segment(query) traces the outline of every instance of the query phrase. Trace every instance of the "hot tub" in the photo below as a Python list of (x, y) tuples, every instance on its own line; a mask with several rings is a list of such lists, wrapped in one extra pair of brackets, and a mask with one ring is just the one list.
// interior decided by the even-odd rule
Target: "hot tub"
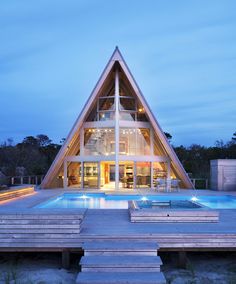
[(219, 222), (219, 212), (206, 207), (202, 205), (192, 201), (186, 200), (176, 200), (163, 202), (153, 201), (147, 200), (149, 201), (129, 201), (129, 208), (130, 218), (131, 222), (174, 222), (172, 223), (181, 222), (198, 222), (196, 223), (205, 222)]

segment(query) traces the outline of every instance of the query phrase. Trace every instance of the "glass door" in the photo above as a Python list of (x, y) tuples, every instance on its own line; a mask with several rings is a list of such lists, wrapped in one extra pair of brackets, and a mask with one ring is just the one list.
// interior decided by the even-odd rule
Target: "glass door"
[(67, 177), (68, 187), (81, 187), (81, 163), (79, 162), (68, 162), (67, 165)]
[(84, 187), (87, 188), (98, 188), (98, 163), (96, 162), (84, 162)]

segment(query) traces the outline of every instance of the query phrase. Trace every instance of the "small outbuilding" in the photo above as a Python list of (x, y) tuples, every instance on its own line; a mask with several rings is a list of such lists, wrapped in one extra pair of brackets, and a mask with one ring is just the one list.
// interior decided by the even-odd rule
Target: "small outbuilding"
[(222, 191), (231, 191), (236, 190), (236, 159), (218, 159), (216, 160), (211, 160), (210, 164), (211, 168), (211, 189)]

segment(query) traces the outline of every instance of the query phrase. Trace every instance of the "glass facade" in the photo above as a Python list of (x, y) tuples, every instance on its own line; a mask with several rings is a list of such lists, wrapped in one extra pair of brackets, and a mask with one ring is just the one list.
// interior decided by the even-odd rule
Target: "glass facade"
[(133, 121), (137, 120), (134, 118), (136, 118), (136, 114), (132, 112), (120, 112), (119, 115), (120, 120), (129, 121)]
[(154, 162), (153, 165), (153, 185), (156, 186), (157, 184), (157, 180), (160, 179), (167, 179), (168, 175), (167, 164), (166, 162)]
[(114, 120), (114, 112), (99, 112), (98, 115), (98, 120), (101, 121), (105, 121)]
[(123, 97), (120, 98), (120, 103), (119, 107), (120, 111), (125, 111), (123, 110), (132, 111), (136, 111), (136, 102), (134, 98), (125, 97), (121, 98)]
[(150, 145), (150, 130), (145, 128), (141, 128), (137, 129), (137, 142), (136, 151), (136, 155), (149, 155), (151, 154)]
[(151, 149), (150, 145), (151, 141), (150, 136), (150, 130), (146, 128), (120, 128), (120, 138), (119, 144), (120, 142), (119, 154), (122, 155), (151, 155)]
[(96, 162), (84, 162), (84, 178), (83, 183), (84, 181), (84, 187), (87, 188), (98, 188), (98, 163)]
[(120, 138), (119, 145), (119, 154), (122, 155), (135, 155), (136, 141), (136, 131), (135, 129), (127, 128), (120, 128), (119, 133)]
[[(139, 99), (125, 77), (120, 73), (118, 93), (115, 95), (115, 83), (114, 71), (110, 75), (111, 83), (108, 82), (103, 86), (84, 121), (85, 123), (79, 134), (78, 141), (84, 142), (76, 148), (74, 156), (82, 159), (81, 162), (68, 162), (67, 167), (67, 186), (71, 187), (98, 188), (113, 188), (119, 181), (119, 187), (128, 189), (139, 188), (149, 188), (156, 185), (157, 178), (166, 178), (169, 176), (167, 162), (155, 162), (156, 157), (163, 156), (163, 147), (157, 136), (155, 135), (147, 117), (146, 112)], [(116, 145), (115, 128), (118, 124), (119, 142), (119, 155), (116, 155)], [(118, 111), (119, 122), (115, 124), (116, 108)], [(115, 166), (118, 161), (119, 167)], [(119, 178), (115, 177), (118, 172)]]
[[(99, 162), (67, 162), (67, 187), (81, 188), (82, 186), (85, 188), (98, 188), (98, 187), (111, 189), (115, 184), (115, 161), (103, 161)], [(168, 179), (168, 169), (167, 162), (145, 162), (123, 161), (119, 161), (119, 187), (128, 189), (139, 188), (149, 188), (153, 185), (155, 188), (158, 179)], [(176, 178), (172, 171), (171, 178)], [(83, 177), (82, 174), (82, 166), (83, 168)], [(100, 183), (98, 182), (100, 177)]]
[(79, 162), (69, 162), (67, 165), (67, 178), (68, 184), (66, 184), (70, 187), (81, 187), (81, 163)]
[(149, 162), (137, 162), (136, 165), (136, 186), (139, 188), (147, 188), (151, 187), (151, 163)]
[[(135, 95), (134, 91), (132, 90), (130, 86), (127, 86), (127, 82), (121, 80), (119, 92), (119, 114), (120, 120), (127, 121), (143, 121), (147, 122), (148, 120), (146, 115), (145, 110)], [(94, 105), (92, 109), (87, 117), (86, 121), (109, 121), (114, 120), (115, 106), (115, 90), (114, 85), (102, 91), (101, 94)]]
[(109, 155), (114, 154), (115, 148), (114, 150), (115, 141), (114, 128), (87, 128), (85, 129), (84, 130), (84, 155)]
[(114, 111), (114, 99), (115, 101), (114, 97), (101, 97), (103, 98), (99, 98), (99, 103), (98, 107), (99, 111)]
[(127, 188), (130, 189), (134, 188), (134, 162), (130, 161), (123, 161), (119, 162), (119, 178), (120, 184), (119, 182), (119, 187), (123, 188)]

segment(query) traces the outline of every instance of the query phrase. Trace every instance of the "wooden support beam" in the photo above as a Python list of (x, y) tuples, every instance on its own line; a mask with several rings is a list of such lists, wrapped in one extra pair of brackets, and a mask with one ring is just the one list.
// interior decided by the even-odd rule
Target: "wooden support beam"
[(65, 269), (69, 269), (70, 265), (70, 251), (68, 250), (63, 250), (62, 253), (62, 267)]
[(177, 264), (179, 268), (181, 268), (186, 269), (187, 267), (188, 262), (187, 253), (186, 251), (179, 251), (178, 254), (178, 262)]

